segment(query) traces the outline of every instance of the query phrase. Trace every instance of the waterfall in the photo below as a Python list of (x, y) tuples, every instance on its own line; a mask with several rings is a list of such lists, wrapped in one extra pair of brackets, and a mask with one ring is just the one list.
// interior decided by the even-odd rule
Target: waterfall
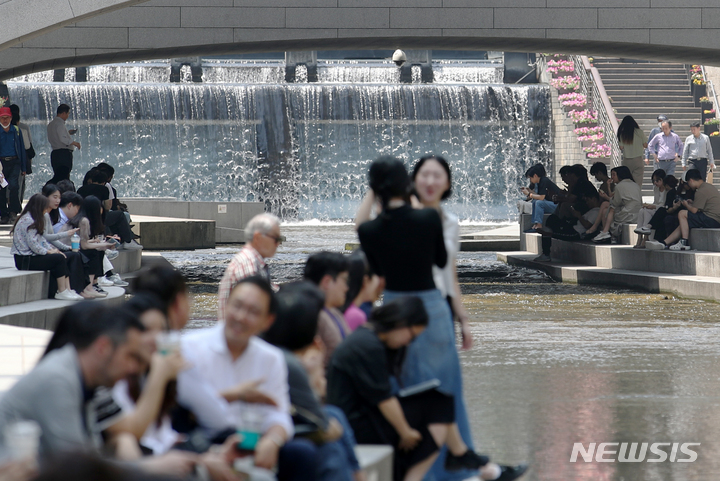
[(376, 156), (387, 153), (403, 159), (410, 168), (415, 159), (430, 152), (445, 156), (453, 170), (453, 194), (447, 206), (462, 219), (481, 221), (509, 220), (516, 215), (514, 206), (525, 169), (537, 162), (548, 164), (552, 156), (548, 87), (539, 85), (340, 83), (285, 84), (273, 83), (238, 84), (82, 83), (9, 82), (11, 99), (20, 106), (22, 119), (30, 125), (37, 154), (27, 192), (35, 192), (52, 176), (45, 127), (60, 102), (73, 107), (67, 128), (78, 128), (76, 138), (84, 147), (74, 157), (73, 179), (78, 185), (85, 171), (102, 160), (116, 167), (114, 183), (121, 196), (175, 197), (187, 200), (263, 201), (286, 218), (333, 220), (350, 220), (367, 188), (367, 167)]

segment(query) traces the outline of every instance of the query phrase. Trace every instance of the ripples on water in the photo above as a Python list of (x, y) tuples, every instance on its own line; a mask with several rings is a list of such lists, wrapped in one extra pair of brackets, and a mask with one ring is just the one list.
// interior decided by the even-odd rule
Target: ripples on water
[[(524, 480), (713, 480), (720, 466), (714, 454), (720, 450), (720, 366), (719, 359), (720, 304), (600, 287), (556, 283), (538, 271), (510, 267), (497, 261), (493, 253), (460, 253), (458, 263), (463, 299), (471, 317), (475, 346), (461, 354), (464, 372), (465, 394), (477, 449), (502, 462), (529, 462), (533, 467)], [(569, 463), (573, 442), (697, 442), (698, 461), (692, 463)], [(280, 283), (300, 278), (306, 256), (321, 249), (342, 251), (345, 243), (356, 240), (350, 225), (320, 225), (306, 224), (282, 226), (287, 240), (270, 263), (273, 275)], [(239, 246), (204, 251), (163, 253), (190, 278), (194, 299), (192, 328), (215, 324), (217, 281)], [(488, 227), (464, 226), (463, 233), (475, 232)]]

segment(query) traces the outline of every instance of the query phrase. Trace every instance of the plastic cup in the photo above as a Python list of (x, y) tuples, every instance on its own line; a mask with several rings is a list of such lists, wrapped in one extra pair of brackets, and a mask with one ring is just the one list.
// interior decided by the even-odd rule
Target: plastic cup
[(168, 355), (180, 351), (181, 334), (180, 331), (164, 331), (158, 333), (156, 336), (156, 346), (159, 353), (163, 355)]
[(12, 459), (37, 459), (40, 438), (42, 431), (38, 423), (30, 420), (16, 422), (9, 425), (5, 428), (4, 432), (7, 448)]

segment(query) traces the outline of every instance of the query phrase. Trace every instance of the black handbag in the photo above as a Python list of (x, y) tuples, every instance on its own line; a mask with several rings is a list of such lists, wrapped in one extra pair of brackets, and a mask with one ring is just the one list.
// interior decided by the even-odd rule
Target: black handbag
[(26, 174), (32, 174), (32, 160), (35, 156), (36, 158), (36, 153), (31, 143), (30, 148), (26, 149)]

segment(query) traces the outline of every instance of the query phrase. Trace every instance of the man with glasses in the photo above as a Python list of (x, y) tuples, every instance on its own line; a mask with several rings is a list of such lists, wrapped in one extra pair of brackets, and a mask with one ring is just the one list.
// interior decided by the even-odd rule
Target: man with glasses
[(271, 282), (268, 268), (265, 259), (275, 256), (277, 248), (281, 241), (280, 228), (280, 219), (272, 214), (263, 213), (253, 217), (245, 228), (246, 245), (233, 258), (227, 268), (219, 285), (218, 298), (218, 320), (223, 321), (225, 317), (225, 309), (231, 288), (242, 279), (257, 275), (264, 277), (267, 281)]

